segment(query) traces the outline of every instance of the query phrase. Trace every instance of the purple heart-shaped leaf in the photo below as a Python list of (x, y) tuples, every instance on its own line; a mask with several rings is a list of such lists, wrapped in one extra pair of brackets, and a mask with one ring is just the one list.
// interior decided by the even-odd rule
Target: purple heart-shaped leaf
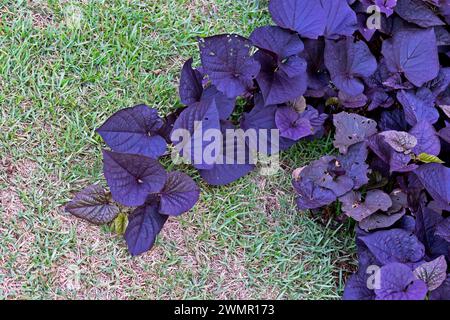
[(104, 174), (111, 191), (114, 200), (126, 206), (138, 206), (143, 205), (149, 193), (158, 193), (163, 187), (167, 178), (167, 173), (158, 161), (144, 156), (131, 154), (120, 153), (103, 150), (103, 166)]
[(118, 152), (144, 155), (155, 159), (164, 154), (166, 150), (166, 142), (164, 138), (160, 136), (158, 131), (163, 127), (164, 122), (158, 115), (157, 111), (145, 105), (139, 105), (134, 107), (121, 110), (116, 113), (107, 120), (97, 131), (112, 150)]
[(128, 225), (124, 235), (130, 254), (136, 256), (141, 254), (151, 249), (155, 241), (157, 236), (163, 227), (169, 216), (159, 214), (157, 205), (153, 204), (149, 204), (138, 208), (130, 215)]
[(119, 209), (116, 205), (112, 204), (104, 189), (99, 185), (92, 185), (77, 193), (73, 200), (66, 205), (65, 210), (77, 217), (98, 225), (111, 222), (119, 213)]
[(181, 172), (169, 172), (166, 183), (163, 189), (160, 193), (160, 202), (159, 213), (172, 216), (177, 216), (191, 209), (199, 199), (200, 190), (194, 181), (187, 175)]

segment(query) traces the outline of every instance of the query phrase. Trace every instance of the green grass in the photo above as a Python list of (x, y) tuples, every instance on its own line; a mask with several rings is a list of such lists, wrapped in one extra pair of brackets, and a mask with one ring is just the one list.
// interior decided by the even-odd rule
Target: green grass
[[(180, 106), (177, 93), (178, 74), (184, 61), (192, 55), (198, 61), (196, 37), (235, 32), (248, 36), (253, 28), (270, 22), (266, 1), (244, 0), (60, 1), (2, 1), (0, 9), (0, 299), (85, 298), (130, 299), (185, 298), (228, 298), (321, 299), (338, 298), (342, 291), (343, 278), (352, 268), (354, 245), (349, 231), (322, 217), (296, 211), (289, 173), (295, 168), (334, 150), (329, 139), (297, 145), (282, 155), (283, 170), (273, 177), (264, 177), (255, 172), (227, 187), (213, 188), (206, 186), (193, 170), (189, 171), (202, 186), (201, 200), (192, 212), (176, 219), (171, 219), (151, 252), (136, 258), (129, 257), (122, 238), (111, 234), (107, 228), (91, 226), (64, 213), (62, 207), (74, 193), (90, 183), (101, 181), (101, 141), (94, 131), (106, 118), (119, 109), (141, 103), (155, 107), (163, 114)], [(70, 22), (81, 15), (79, 26)]]

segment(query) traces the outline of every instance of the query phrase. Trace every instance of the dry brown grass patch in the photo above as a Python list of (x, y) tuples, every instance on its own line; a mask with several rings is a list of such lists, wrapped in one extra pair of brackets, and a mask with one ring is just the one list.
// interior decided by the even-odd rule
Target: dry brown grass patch
[[(164, 270), (165, 277), (161, 278), (159, 273), (160, 267), (166, 263), (167, 257), (161, 245), (155, 245), (151, 251), (137, 257), (131, 257), (126, 249), (126, 245), (122, 237), (102, 231), (97, 227), (72, 217), (58, 210), (61, 222), (61, 232), (67, 234), (75, 228), (75, 248), (66, 251), (64, 255), (60, 257), (52, 269), (50, 278), (55, 282), (53, 287), (59, 287), (70, 297), (78, 299), (130, 299), (136, 296), (136, 292), (140, 291), (148, 297), (156, 297), (159, 286), (163, 286), (166, 279), (171, 277), (181, 270), (189, 270), (196, 274), (199, 267), (199, 258), (196, 254), (197, 250), (190, 249), (191, 241), (195, 242), (195, 230), (184, 229), (176, 219), (169, 219), (160, 236), (160, 242), (173, 242), (178, 251), (170, 253), (182, 259), (181, 265), (170, 266)], [(179, 298), (183, 297), (183, 292), (174, 292), (170, 298)], [(54, 298), (58, 299), (63, 297), (58, 293), (54, 291)], [(79, 278), (74, 278), (78, 272)], [(116, 267), (111, 267), (113, 262)], [(114, 262), (110, 260), (114, 256)]]
[(193, 0), (187, 5), (187, 9), (193, 16), (206, 17), (216, 16), (219, 12), (219, 8), (218, 7), (214, 2), (215, 1), (203, 0)]
[(20, 198), (20, 190), (27, 191), (27, 186), (25, 181), (29, 180), (35, 172), (37, 168), (37, 164), (29, 160), (22, 160), (15, 163), (9, 156), (1, 161), (1, 166), (4, 173), (1, 178), (3, 183), (7, 188), (0, 190), (0, 203), (2, 215), (0, 221), (0, 233), (5, 237), (13, 238), (13, 242), (8, 243), (6, 253), (0, 256), (0, 270), (5, 276), (3, 280), (0, 284), (0, 290), (6, 296), (17, 297), (21, 295), (21, 290), (26, 280), (23, 278), (30, 265), (35, 239), (34, 235), (25, 222), (19, 218), (20, 213), (28, 210)]

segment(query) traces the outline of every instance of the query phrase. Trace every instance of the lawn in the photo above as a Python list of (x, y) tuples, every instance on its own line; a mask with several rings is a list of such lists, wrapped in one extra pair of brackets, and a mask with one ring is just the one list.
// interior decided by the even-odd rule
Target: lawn
[(345, 277), (354, 267), (354, 242), (348, 228), (322, 216), (297, 212), (290, 182), (291, 170), (323, 155), (334, 152), (330, 139), (300, 143), (282, 155), (282, 170), (272, 177), (264, 177), (255, 172), (227, 187), (213, 188), (205, 185), (193, 170), (188, 171), (202, 187), (201, 200), (192, 211), (179, 218), (170, 219), (152, 251), (136, 258), (129, 255), (122, 237), (112, 234), (109, 228), (92, 226), (65, 213), (63, 207), (73, 194), (88, 184), (103, 180), (101, 169), (101, 148), (105, 146), (94, 131), (115, 111), (141, 103), (157, 108), (162, 115), (180, 106), (177, 90), (178, 76), (183, 62), (192, 55), (197, 59), (196, 37), (233, 32), (248, 36), (253, 28), (270, 22), (266, 1), (250, 0), (153, 0), (3, 1), (0, 11), (0, 299), (170, 299), (181, 298), (202, 299), (217, 298), (240, 299), (321, 299), (340, 298)]

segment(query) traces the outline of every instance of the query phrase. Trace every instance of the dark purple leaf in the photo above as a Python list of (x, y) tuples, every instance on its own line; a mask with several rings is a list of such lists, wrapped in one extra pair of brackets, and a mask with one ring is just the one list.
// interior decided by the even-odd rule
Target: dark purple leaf
[(176, 108), (175, 110), (164, 117), (164, 124), (162, 128), (158, 131), (158, 134), (162, 136), (166, 141), (168, 143), (172, 143), (171, 138), (170, 136), (175, 122), (178, 118), (181, 113), (186, 109), (186, 107)]
[(400, 189), (394, 189), (390, 194), (391, 199), (392, 201), (392, 205), (387, 212), (388, 214), (392, 214), (398, 212), (404, 208), (408, 207), (408, 203), (407, 194)]
[(428, 291), (425, 283), (421, 280), (416, 279), (410, 268), (406, 265), (399, 263), (391, 263), (382, 267), (379, 272), (380, 280), (380, 288), (375, 290), (377, 300), (424, 300)]
[(423, 0), (423, 2), (428, 3), (430, 5), (431, 5), (435, 6), (440, 7), (443, 2), (447, 0)]
[[(292, 56), (288, 58), (287, 58), (279, 63), (277, 67), (278, 71), (282, 71), (283, 72), (290, 78), (295, 78), (300, 76), (304, 77), (305, 87), (306, 89), (306, 83), (307, 79), (306, 74), (306, 61), (300, 57), (298, 56)], [(302, 95), (295, 97), (297, 98), (301, 96), (303, 96)], [(289, 99), (292, 100), (296, 100), (294, 99)]]
[(373, 289), (377, 286), (377, 277), (376, 275), (379, 269), (377, 266), (378, 262), (374, 261), (370, 253), (366, 250), (362, 249), (358, 246), (359, 269), (357, 273), (353, 274), (347, 281), (345, 287), (343, 295), (343, 300), (375, 300), (375, 293)]
[(341, 164), (334, 157), (326, 156), (313, 162), (302, 170), (299, 176), (299, 180), (312, 181), (317, 187), (325, 188), (333, 191), (336, 196), (341, 196), (350, 191), (354, 185), (352, 178), (346, 176)]
[(95, 184), (87, 187), (75, 195), (75, 197), (65, 206), (65, 210), (77, 217), (98, 225), (111, 222), (119, 213), (119, 209), (116, 205), (112, 204), (103, 187)]
[[(402, 190), (407, 193), (408, 206), (413, 212), (417, 212), (420, 207), (424, 205), (424, 198), (426, 197), (424, 188), (422, 184), (418, 178), (416, 174), (410, 173), (406, 175), (406, 178), (402, 184)], [(401, 182), (401, 178), (397, 181)]]
[(136, 256), (141, 254), (151, 249), (155, 241), (157, 236), (162, 229), (169, 216), (159, 214), (157, 206), (153, 204), (149, 204), (138, 208), (130, 215), (128, 225), (124, 237), (127, 243), (130, 254)]
[(144, 156), (139, 155), (111, 152), (103, 149), (103, 171), (114, 200), (126, 206), (138, 206), (143, 205), (149, 193), (155, 193), (160, 191), (163, 187), (166, 181), (167, 175), (164, 169), (158, 161)]
[[(447, 31), (445, 26), (435, 26), (434, 28), (437, 40), (437, 45), (440, 46), (449, 46), (450, 44), (450, 33)], [(445, 1), (447, 0), (443, 0), (441, 1)]]
[(441, 0), (440, 3), (440, 12), (444, 17), (446, 21), (447, 24), (450, 24), (450, 4), (449, 2), (445, 0)]
[(447, 126), (443, 128), (439, 131), (438, 136), (444, 141), (450, 144), (450, 126), (447, 125)]
[(425, 30), (410, 30), (397, 32), (392, 39), (383, 41), (382, 52), (388, 68), (392, 72), (399, 72), (404, 73), (407, 79), (412, 82), (415, 86), (419, 87), (428, 81), (432, 80), (438, 76), (439, 70), (439, 62), (435, 35), (433, 29), (432, 28)]
[(345, 108), (355, 109), (356, 108), (360, 108), (366, 105), (368, 99), (366, 98), (368, 97), (363, 94), (357, 95), (355, 96), (346, 94), (345, 92), (341, 91), (340, 91), (338, 95), (339, 101)]
[(434, 79), (425, 84), (426, 87), (431, 90), (432, 94), (436, 97), (443, 92), (449, 87), (450, 83), (450, 68), (441, 68), (437, 77)]
[(366, 143), (360, 141), (360, 143), (350, 146), (346, 155), (342, 155), (338, 157), (338, 161), (339, 161), (346, 172), (346, 175), (352, 179), (354, 183), (354, 189), (358, 189), (365, 185), (369, 182), (368, 175), (367, 177), (369, 167), (366, 162), (368, 155), (368, 149)]
[(428, 288), (428, 290), (432, 291), (440, 287), (447, 277), (447, 264), (444, 256), (441, 256), (429, 262), (426, 262), (422, 264), (414, 270), (414, 274), (416, 278), (421, 280), (425, 282)]
[(406, 121), (412, 126), (416, 125), (420, 121), (426, 121), (433, 125), (439, 118), (439, 114), (438, 110), (434, 106), (434, 99), (432, 93), (427, 88), (423, 88), (415, 94), (410, 91), (401, 91), (397, 93), (397, 98), (403, 107), (404, 108), (405, 116)]
[(425, 249), (423, 245), (414, 234), (401, 229), (393, 229), (389, 230), (378, 231), (365, 236), (359, 237), (379, 261), (383, 264), (387, 264), (393, 262), (408, 263), (421, 261), (420, 260), (424, 257)]
[(338, 161), (332, 157), (324, 157), (300, 169), (298, 176), (295, 177), (293, 183), (295, 189), (298, 195), (297, 202), (298, 206), (301, 210), (318, 208), (331, 203), (335, 201), (337, 196), (340, 196), (351, 190), (353, 186), (353, 182), (351, 178), (344, 175), (341, 167)]
[(383, 86), (384, 86), (390, 90), (394, 89), (395, 90), (406, 90), (413, 89), (414, 85), (408, 81), (404, 81), (403, 76), (399, 73), (393, 73), (395, 74), (391, 74), (388, 78), (383, 81)]
[(378, 65), (377, 69), (373, 75), (369, 77), (364, 78), (364, 82), (366, 85), (366, 89), (365, 93), (368, 98), (370, 102), (368, 109), (373, 110), (379, 107), (386, 108), (390, 107), (394, 102), (394, 100), (389, 93), (389, 89), (385, 88), (385, 82), (391, 75), (389, 71), (386, 66), (384, 59), (382, 59)]
[(296, 55), (289, 58), (281, 64), (269, 55), (259, 50), (255, 55), (256, 60), (260, 62), (261, 66), (261, 71), (256, 79), (264, 98), (265, 104), (268, 105), (280, 104), (297, 98), (305, 93), (307, 86), (306, 61)]
[(441, 238), (450, 243), (450, 217), (447, 218), (437, 225), (435, 235)]
[(202, 83), (203, 76), (198, 70), (192, 69), (192, 59), (189, 59), (184, 65), (181, 73), (180, 86), (180, 95), (182, 103), (190, 106), (191, 105), (201, 101), (210, 101), (211, 99), (215, 99), (220, 119), (226, 120), (232, 113), (234, 109), (236, 100), (235, 98), (228, 98), (213, 85), (211, 85), (204, 90)]
[[(324, 175), (321, 179), (317, 182), (318, 186), (326, 188), (333, 191), (336, 196), (340, 196), (346, 193), (352, 189), (354, 185), (353, 181), (350, 177), (343, 175), (341, 176), (330, 173), (334, 175), (332, 176), (329, 174)], [(328, 166), (332, 166), (335, 164), (331, 164)]]
[(229, 184), (237, 180), (251, 172), (255, 167), (255, 161), (246, 142), (246, 139), (234, 139), (230, 140), (226, 133), (227, 130), (233, 130), (236, 128), (229, 122), (222, 122), (221, 130), (224, 137), (223, 142), (223, 147), (217, 157), (216, 162), (211, 169), (205, 170), (200, 170), (200, 174), (205, 181), (210, 184), (216, 186)]
[(202, 81), (203, 77), (201, 73), (197, 70), (192, 68), (193, 58), (187, 60), (183, 67), (181, 72), (179, 92), (182, 104), (189, 105), (200, 101), (203, 91)]
[(331, 75), (331, 79), (336, 86), (338, 88), (348, 95), (356, 96), (364, 92), (364, 84), (357, 78), (369, 77), (377, 70), (377, 64), (376, 60), (365, 43), (361, 41), (354, 42), (353, 37), (348, 37), (337, 42), (329, 40), (326, 41), (325, 52), (325, 64)]
[(222, 92), (218, 91), (215, 86), (211, 85), (203, 91), (202, 98), (200, 99), (207, 103), (213, 99), (215, 100), (216, 105), (219, 115), (220, 120), (226, 120), (230, 117), (234, 110), (236, 102), (236, 98), (227, 98)]
[(260, 70), (260, 65), (250, 55), (251, 43), (246, 39), (237, 35), (231, 34), (226, 35), (221, 35), (200, 39), (199, 43), (201, 55), (202, 66), (212, 83), (229, 98), (234, 98), (245, 93), (249, 87), (253, 86), (253, 80), (258, 74)]
[(405, 215), (405, 210), (401, 210), (392, 214), (388, 214), (379, 212), (375, 213), (364, 219), (360, 221), (359, 226), (362, 230), (369, 231), (391, 227)]
[(400, 228), (408, 232), (413, 233), (415, 232), (415, 218), (411, 216), (403, 216), (399, 223), (399, 228)]
[(269, 10), (273, 20), (278, 26), (298, 32), (303, 37), (315, 39), (324, 34), (326, 23), (327, 25), (327, 17), (320, 0), (271, 0), (269, 3)]
[[(366, 272), (370, 270), (366, 270), (371, 266), (381, 266), (381, 264), (362, 241), (358, 238), (369, 234), (360, 228), (356, 226), (355, 229), (356, 233), (356, 237), (355, 241), (357, 248), (358, 266), (360, 271), (364, 271)], [(369, 283), (372, 287), (376, 285), (375, 278)], [(372, 270), (371, 274), (374, 275), (374, 270)]]
[(380, 32), (384, 34), (384, 35), (391, 36), (398, 32), (412, 30), (419, 29), (416, 25), (408, 22), (396, 15), (391, 16), (393, 17), (383, 19), (383, 15), (381, 21)]
[(414, 23), (420, 26), (425, 28), (435, 26), (444, 25), (445, 23), (440, 19), (436, 15), (430, 7), (422, 0), (398, 0), (395, 8), (395, 12), (402, 18), (410, 23)]
[(446, 204), (450, 204), (450, 168), (445, 167), (441, 164), (432, 163), (430, 164), (421, 165), (415, 172), (418, 177), (420, 181), (426, 189), (435, 200), (440, 201)]
[(385, 142), (394, 150), (399, 153), (410, 154), (413, 148), (417, 146), (418, 141), (413, 135), (406, 132), (391, 130), (389, 131), (384, 131), (378, 134), (383, 137)]
[(265, 50), (274, 54), (278, 56), (276, 57), (281, 60), (292, 56), (297, 55), (304, 49), (304, 46), (298, 35), (276, 26), (264, 26), (254, 30), (250, 37), (250, 39), (254, 45), (261, 49)]
[(365, 85), (366, 83), (366, 87), (372, 89), (383, 90), (384, 88), (383, 82), (392, 75), (388, 69), (384, 58), (381, 58), (380, 62), (379, 62), (376, 70), (371, 76), (363, 78)]
[(316, 186), (312, 181), (308, 180), (304, 180), (296, 181), (294, 179), (293, 184), (297, 194), (296, 202), (299, 210), (304, 210), (320, 208), (324, 206), (328, 205), (332, 203), (336, 200), (336, 196), (334, 192), (328, 189)]
[(166, 183), (160, 194), (160, 200), (159, 213), (172, 216), (178, 216), (185, 212), (189, 211), (199, 199), (200, 190), (194, 181), (187, 175), (181, 172), (169, 172)]
[(328, 117), (328, 115), (324, 113), (319, 113), (319, 111), (313, 107), (308, 105), (303, 113), (301, 113), (301, 118), (304, 118), (309, 120), (312, 126), (313, 130), (313, 135), (318, 136), (316, 135), (322, 131), (323, 131), (323, 126)]
[(413, 148), (413, 152), (417, 155), (422, 153), (426, 153), (432, 155), (438, 156), (441, 150), (440, 141), (434, 128), (429, 122), (425, 121), (420, 121), (414, 126), (409, 133), (416, 137), (417, 141), (417, 145)]
[(97, 131), (102, 137), (106, 143), (113, 151), (125, 153), (141, 154), (155, 159), (164, 154), (166, 150), (166, 141), (160, 136), (158, 132), (162, 127), (164, 123), (155, 109), (152, 109), (145, 105), (139, 105), (134, 107), (121, 110), (116, 113), (107, 120)]
[(330, 77), (324, 63), (324, 53), (325, 43), (322, 39), (316, 40), (312, 40), (308, 39), (304, 41), (305, 50), (300, 54), (307, 62), (308, 85), (308, 89), (306, 93), (307, 96), (318, 97), (322, 97), (332, 91), (330, 84)]
[(339, 172), (340, 168), (332, 166), (337, 162), (330, 157), (326, 157), (314, 162), (308, 166), (300, 169), (300, 175), (293, 180), (293, 185), (297, 193), (297, 204), (300, 210), (315, 209), (330, 204), (336, 200), (336, 195), (340, 195), (350, 190), (353, 186), (352, 179), (345, 176), (339, 175), (327, 170), (335, 170)]
[[(369, 137), (367, 141), (370, 148), (379, 158), (389, 165), (390, 172), (408, 172), (416, 169), (418, 167), (413, 164), (409, 164), (412, 159), (410, 153), (407, 154), (395, 151), (385, 140), (385, 135), (390, 133), (390, 131), (384, 131), (385, 134), (377, 134)], [(407, 143), (407, 141), (404, 142)]]
[(433, 200), (428, 203), (428, 208), (440, 214), (443, 214), (443, 211), (449, 211), (450, 213), (450, 205), (441, 202), (439, 201)]
[(325, 31), (325, 37), (329, 39), (336, 39), (343, 35), (346, 36), (350, 36), (356, 31), (357, 27), (357, 20), (355, 12), (351, 9), (346, 0), (337, 0), (331, 1), (325, 0), (321, 0), (322, 5), (325, 11), (327, 17), (327, 21)]
[(367, 110), (371, 111), (375, 109), (380, 107), (383, 108), (387, 108), (391, 107), (394, 103), (394, 100), (389, 94), (382, 90), (371, 89), (366, 93), (370, 103)]
[(369, 275), (365, 274), (364, 270), (360, 270), (359, 272), (351, 276), (346, 282), (344, 291), (343, 296), (343, 300), (375, 300), (375, 295), (374, 290), (369, 289), (368, 286), (367, 279)]
[(406, 122), (404, 113), (402, 109), (393, 109), (395, 110), (383, 111), (381, 114), (380, 120), (379, 122), (379, 126), (382, 131), (387, 131), (391, 130), (400, 131), (408, 131), (408, 123)]
[(450, 300), (450, 275), (448, 275), (447, 278), (441, 286), (435, 290), (430, 293), (430, 300)]
[(376, 32), (376, 28), (369, 28), (367, 24), (368, 19), (366, 13), (357, 13), (357, 18), (358, 30), (364, 38), (365, 40), (369, 42), (373, 37)]
[[(280, 139), (272, 138), (271, 129), (277, 130), (277, 127), (275, 121), (275, 115), (278, 108), (274, 105), (265, 106), (261, 95), (255, 95), (255, 107), (248, 113), (244, 113), (241, 120), (241, 128), (244, 130), (255, 130), (258, 137), (258, 146), (257, 151), (265, 155), (269, 155), (277, 151), (282, 151), (291, 147), (296, 141), (280, 137)], [(314, 119), (308, 118), (313, 125)], [(306, 111), (302, 114), (302, 115), (306, 114)], [(271, 152), (273, 148), (274, 152)], [(266, 135), (263, 134), (264, 131)]]
[(422, 205), (416, 213), (416, 226), (415, 233), (421, 242), (424, 244), (428, 258), (433, 259), (437, 258), (441, 255), (444, 255), (448, 258), (450, 258), (450, 243), (446, 241), (442, 238), (436, 235), (436, 231), (439, 225), (443, 223), (444, 219), (441, 214), (434, 211), (427, 207), (423, 208)]
[(418, 167), (419, 166), (413, 163), (411, 164), (410, 162), (412, 158), (411, 154), (406, 154), (393, 151), (391, 152), (389, 164), (391, 173), (392, 172), (401, 172), (405, 173), (415, 171)]
[(379, 210), (386, 211), (392, 206), (392, 201), (389, 195), (380, 190), (370, 190), (366, 195), (364, 202), (362, 201), (360, 192), (351, 191), (338, 199), (343, 203), (342, 209), (345, 214), (359, 222), (373, 214)]
[(171, 137), (176, 149), (180, 152), (180, 154), (198, 169), (210, 169), (214, 163), (207, 163), (203, 158), (205, 148), (214, 143), (214, 142), (204, 140), (204, 133), (210, 130), (220, 130), (220, 125), (219, 114), (217, 110), (215, 99), (207, 99), (192, 105), (182, 112), (176, 121), (174, 125)]
[(339, 149), (341, 153), (347, 153), (348, 147), (363, 141), (367, 138), (377, 133), (377, 125), (374, 120), (363, 117), (356, 114), (350, 114), (345, 112), (341, 112), (340, 114), (334, 115), (333, 122), (336, 128), (336, 132), (334, 142), (334, 146)]
[(286, 138), (296, 141), (302, 138), (309, 136), (313, 134), (313, 129), (309, 119), (300, 116), (302, 115), (296, 111), (292, 107), (286, 106), (277, 109), (275, 116), (275, 120), (277, 127), (280, 131), (280, 136)]

